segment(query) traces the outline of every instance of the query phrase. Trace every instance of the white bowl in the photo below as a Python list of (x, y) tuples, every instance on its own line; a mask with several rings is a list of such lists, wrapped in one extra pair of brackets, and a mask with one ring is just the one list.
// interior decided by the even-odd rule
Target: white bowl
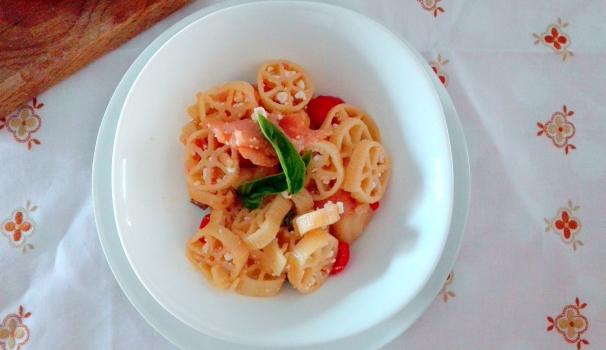
[[(271, 347), (301, 346), (328, 342), (366, 330), (393, 315), (409, 303), (422, 288), (435, 268), (444, 246), (452, 213), (453, 181), (450, 145), (441, 105), (429, 78), (416, 58), (399, 39), (379, 24), (355, 12), (331, 5), (294, 1), (267, 1), (234, 6), (211, 14), (193, 23), (174, 36), (151, 58), (133, 85), (124, 105), (117, 128), (112, 165), (112, 190), (117, 228), (126, 256), (143, 285), (164, 308), (186, 324), (213, 337), (242, 344)], [(374, 117), (382, 133), (382, 142), (393, 160), (392, 179), (379, 209), (363, 235), (352, 247), (350, 263), (342, 273), (332, 277), (315, 293), (304, 295), (287, 286), (278, 297), (264, 299), (246, 297), (212, 288), (191, 265), (184, 254), (185, 243), (194, 233), (204, 213), (190, 203), (183, 171), (183, 147), (178, 141), (181, 127), (189, 120), (184, 109), (195, 101), (195, 93), (230, 80), (254, 81), (261, 62), (278, 58), (287, 59), (298, 63), (310, 74), (318, 94), (330, 94), (361, 107)]]

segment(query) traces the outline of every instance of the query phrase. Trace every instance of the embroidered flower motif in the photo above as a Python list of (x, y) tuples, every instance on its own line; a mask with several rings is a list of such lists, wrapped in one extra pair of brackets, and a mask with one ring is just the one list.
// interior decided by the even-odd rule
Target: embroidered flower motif
[(590, 343), (585, 339), (581, 339), (581, 335), (587, 331), (588, 327), (588, 321), (586, 317), (582, 315), (580, 310), (585, 308), (588, 304), (584, 303), (581, 305), (578, 298), (575, 299), (575, 304), (566, 306), (563, 310), (561, 314), (554, 319), (551, 317), (547, 317), (548, 322), (550, 322), (550, 326), (548, 326), (547, 331), (550, 331), (554, 329), (559, 333), (563, 335), (564, 339), (569, 343), (577, 343), (577, 349), (581, 349), (582, 344), (588, 345)]
[(0, 223), (0, 233), (7, 238), (10, 245), (15, 248), (21, 248), (21, 253), (24, 254), (27, 248), (34, 249), (33, 244), (26, 244), (26, 239), (35, 233), (35, 224), (33, 220), (28, 217), (28, 213), (36, 210), (37, 206), (30, 207), (29, 201), (26, 201), (25, 208), (16, 208), (10, 216)]
[(576, 149), (576, 147), (568, 142), (575, 135), (576, 129), (573, 123), (572, 123), (567, 119), (575, 114), (573, 111), (569, 111), (565, 105), (563, 107), (563, 112), (555, 112), (547, 123), (543, 124), (536, 122), (539, 129), (537, 136), (541, 136), (543, 133), (552, 140), (553, 143), (556, 147), (565, 149), (565, 153), (568, 155), (569, 149)]
[(451, 271), (447, 277), (446, 281), (443, 286), (438, 295), (442, 295), (445, 303), (446, 302), (447, 302), (449, 297), (456, 297), (456, 295), (454, 292), (450, 291), (447, 290), (448, 286), (452, 284), (454, 280), (454, 271), (451, 270)]
[(537, 45), (541, 43), (551, 48), (557, 54), (563, 55), (563, 61), (569, 56), (574, 56), (573, 52), (566, 50), (570, 45), (570, 39), (568, 35), (564, 32), (563, 28), (565, 28), (570, 24), (566, 23), (562, 23), (561, 19), (559, 17), (557, 24), (551, 24), (547, 27), (546, 31), (539, 35), (533, 34), (536, 40), (533, 44)]
[(443, 85), (447, 88), (449, 80), (448, 74), (444, 71), (442, 69), (443, 66), (447, 64), (449, 60), (442, 61), (441, 55), (439, 53), (437, 62), (435, 61), (430, 61), (429, 64), (432, 69), (436, 74)]
[(23, 314), (23, 307), (19, 306), (19, 314), (10, 314), (5, 317), (0, 327), (0, 345), (3, 350), (18, 350), (29, 341), (29, 328), (23, 323), (23, 319), (27, 318), (32, 314), (29, 312)]
[(572, 244), (574, 252), (578, 247), (583, 245), (582, 241), (576, 240), (576, 236), (580, 233), (582, 228), (580, 220), (571, 214), (575, 211), (577, 211), (581, 208), (578, 206), (573, 206), (571, 201), (569, 199), (568, 207), (563, 207), (559, 209), (555, 217), (550, 220), (546, 218), (543, 220), (549, 225), (545, 228), (545, 232), (549, 232), (550, 230), (559, 235), (563, 242), (567, 244)]
[(425, 10), (429, 11), (433, 11), (434, 17), (437, 17), (438, 11), (441, 12), (445, 12), (445, 11), (442, 7), (438, 7), (436, 4), (442, 0), (417, 0)]
[(30, 150), (33, 144), (40, 145), (40, 141), (31, 136), (41, 128), (41, 117), (35, 113), (35, 109), (41, 109), (45, 104), (38, 104), (36, 98), (34, 98), (31, 105), (25, 105), (20, 107), (15, 114), (6, 118), (7, 117), (0, 118), (0, 130), (6, 127), (8, 131), (12, 133), (15, 140), (20, 143), (27, 143), (28, 150)]

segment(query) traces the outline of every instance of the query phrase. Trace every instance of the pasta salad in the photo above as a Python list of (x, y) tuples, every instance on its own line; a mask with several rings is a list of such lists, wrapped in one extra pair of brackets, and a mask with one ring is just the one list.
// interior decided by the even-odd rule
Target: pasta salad
[(304, 294), (316, 291), (329, 277), (342, 271), (349, 261), (349, 248), (364, 231), (386, 190), (391, 172), (391, 161), (381, 142), (380, 132), (372, 117), (362, 109), (333, 96), (314, 96), (314, 86), (308, 74), (297, 64), (284, 60), (263, 63), (258, 72), (256, 84), (240, 81), (229, 82), (196, 95), (197, 102), (186, 109), (191, 119), (182, 129), (180, 140), (185, 147), (184, 170), (191, 202), (203, 209), (211, 209), (186, 245), (186, 256), (195, 268), (200, 271), (212, 286), (248, 296), (267, 297), (278, 295), (285, 281)]

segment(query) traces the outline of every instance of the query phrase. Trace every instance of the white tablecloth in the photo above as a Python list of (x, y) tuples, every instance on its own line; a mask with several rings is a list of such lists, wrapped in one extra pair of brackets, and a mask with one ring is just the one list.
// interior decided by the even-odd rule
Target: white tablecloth
[[(456, 105), (468, 144), (472, 178), (470, 210), (465, 235), (454, 270), (430, 308), (412, 327), (384, 348), (389, 349), (606, 349), (606, 5), (602, 2), (555, 1), (409, 0), (329, 0), (367, 15), (408, 39), (425, 57), (444, 84)], [(108, 101), (128, 67), (152, 40), (180, 19), (217, 1), (196, 1), (0, 120), (0, 348), (11, 349), (171, 349), (175, 346), (158, 334), (128, 301), (109, 268), (97, 236), (91, 194), (91, 166), (97, 133)]]

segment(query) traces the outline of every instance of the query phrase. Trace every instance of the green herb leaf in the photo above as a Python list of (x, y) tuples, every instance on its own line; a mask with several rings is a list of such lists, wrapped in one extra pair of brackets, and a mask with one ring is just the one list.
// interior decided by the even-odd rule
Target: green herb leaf
[[(247, 208), (251, 210), (259, 208), (265, 196), (279, 193), (288, 190), (286, 176), (284, 172), (278, 174), (265, 177), (240, 185), (236, 190), (238, 194), (242, 196), (243, 205)], [(308, 151), (302, 158), (305, 168), (310, 164), (312, 152)]]
[(296, 194), (300, 192), (304, 186), (305, 172), (305, 165), (301, 157), (292, 144), (286, 135), (284, 135), (280, 129), (261, 114), (257, 114), (258, 122), (262, 132), (266, 138), (273, 146), (277, 154), (284, 173), (286, 176), (287, 187), (290, 194)]

